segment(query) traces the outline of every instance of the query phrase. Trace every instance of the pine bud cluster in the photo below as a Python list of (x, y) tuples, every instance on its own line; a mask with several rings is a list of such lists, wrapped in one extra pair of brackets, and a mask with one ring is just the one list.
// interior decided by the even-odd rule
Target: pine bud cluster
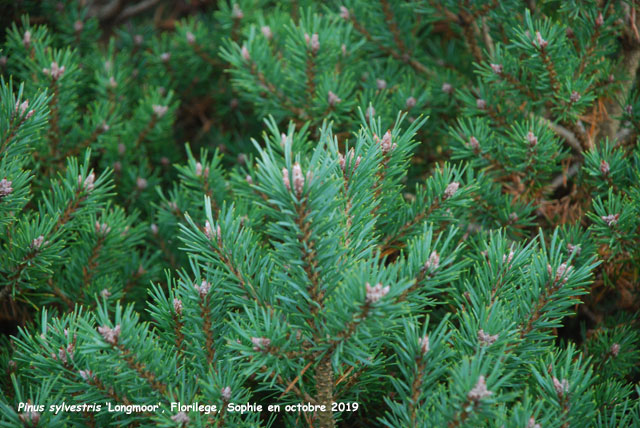
[(120, 336), (121, 328), (119, 324), (112, 328), (105, 325), (98, 327), (98, 331), (106, 342), (112, 345), (116, 345)]
[(467, 395), (468, 399), (474, 402), (477, 402), (489, 397), (494, 393), (487, 389), (486, 383), (485, 381), (485, 377), (481, 375), (478, 380), (475, 386), (471, 389)]
[(7, 180), (6, 177), (1, 180), (0, 181), (0, 197), (2, 197), (10, 195), (13, 191), (12, 185), (12, 181)]
[(388, 285), (384, 287), (381, 283), (377, 283), (374, 287), (371, 287), (369, 283), (365, 283), (366, 293), (366, 297), (365, 301), (369, 304), (375, 303), (381, 299), (389, 293), (390, 289)]

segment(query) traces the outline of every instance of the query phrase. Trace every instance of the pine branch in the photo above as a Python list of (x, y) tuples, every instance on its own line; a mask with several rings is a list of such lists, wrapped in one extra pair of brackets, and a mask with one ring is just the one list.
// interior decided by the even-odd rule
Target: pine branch
[(48, 136), (50, 147), (50, 154), (53, 159), (58, 158), (58, 145), (60, 133), (59, 124), (59, 86), (57, 83), (57, 79), (52, 76), (51, 79), (50, 89), (53, 95), (49, 103), (50, 115), (50, 119), (49, 124), (50, 124)]
[(395, 43), (398, 49), (403, 56), (410, 56), (405, 44), (400, 34), (400, 31), (395, 20), (393, 12), (391, 6), (387, 0), (380, 0), (381, 5), (384, 13), (386, 23), (393, 37)]
[(426, 369), (426, 361), (424, 357), (417, 362), (416, 369), (414, 373), (414, 379), (411, 385), (410, 400), (409, 399), (408, 410), (410, 415), (411, 425), (413, 426), (417, 426), (417, 411), (420, 403), (419, 400), (423, 387), (423, 380)]
[(296, 107), (294, 103), (272, 83), (268, 81), (262, 72), (258, 70), (257, 65), (253, 60), (249, 59), (250, 63), (249, 71), (254, 77), (258, 81), (259, 85), (280, 101), (285, 108), (292, 112), (295, 116), (304, 120), (308, 117), (307, 113), (302, 108)]
[(375, 44), (379, 50), (399, 61), (407, 64), (412, 67), (416, 71), (429, 77), (433, 77), (434, 73), (424, 65), (407, 54), (404, 54), (386, 46), (376, 41), (366, 29), (356, 18), (350, 14), (347, 18), (351, 23), (356, 31), (362, 34), (368, 42)]
[(87, 262), (87, 265), (83, 266), (82, 270), (83, 274), (82, 283), (86, 285), (90, 284), (93, 276), (98, 265), (97, 259), (100, 255), (104, 243), (105, 235), (100, 235), (97, 240), (95, 245), (92, 248), (91, 254)]
[(18, 265), (16, 269), (13, 274), (8, 277), (8, 282), (0, 292), (0, 301), (2, 301), (6, 295), (10, 293), (15, 290), (17, 286), (23, 271), (30, 265), (33, 259), (38, 255), (38, 251), (33, 249), (27, 253)]
[(316, 367), (315, 381), (317, 390), (317, 402), (325, 405), (325, 411), (320, 411), (317, 413), (316, 420), (318, 420), (318, 428), (333, 428), (335, 425), (332, 409), (333, 395), (333, 370), (330, 355), (325, 355), (318, 363)]
[[(157, 375), (146, 368), (144, 363), (137, 362), (132, 352), (121, 344), (115, 344), (112, 346), (120, 351), (120, 356), (122, 356), (128, 367), (136, 372), (141, 378), (145, 379), (151, 388), (163, 397), (166, 396), (168, 387), (165, 383), (157, 380)], [(168, 393), (171, 397), (174, 394)]]
[(200, 299), (199, 304), (201, 314), (203, 321), (203, 326), (202, 328), (205, 334), (206, 339), (205, 343), (205, 347), (207, 355), (207, 364), (213, 367), (213, 370), (217, 372), (215, 365), (214, 358), (215, 354), (214, 341), (211, 329), (212, 329), (212, 323), (207, 302), (208, 296), (205, 295), (204, 297)]
[(402, 238), (415, 226), (419, 224), (429, 217), (434, 211), (440, 208), (441, 204), (440, 198), (436, 197), (432, 203), (428, 205), (427, 209), (412, 218), (401, 226), (398, 232), (393, 235), (387, 235), (383, 241), (381, 248), (381, 254), (383, 254), (401, 242)]
[(310, 223), (307, 218), (309, 214), (306, 207), (306, 202), (296, 206), (296, 224), (300, 233), (298, 238), (301, 246), (303, 266), (306, 275), (309, 281), (308, 291), (312, 302), (309, 309), (310, 314), (313, 318), (308, 319), (309, 324), (315, 331), (317, 328), (313, 319), (323, 307), (323, 301), (324, 293), (320, 289), (318, 270), (318, 266), (314, 249), (315, 243), (311, 238), (312, 231)]

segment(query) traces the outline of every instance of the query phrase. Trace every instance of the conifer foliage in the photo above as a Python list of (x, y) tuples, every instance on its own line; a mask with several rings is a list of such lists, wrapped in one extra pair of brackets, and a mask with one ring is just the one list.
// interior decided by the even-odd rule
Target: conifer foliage
[(2, 40), (0, 60), (0, 317), (7, 334), (0, 336), (0, 427), (132, 426), (487, 427), (619, 427), (640, 425), (640, 334), (637, 317), (640, 306), (640, 94), (635, 80), (640, 61), (640, 12), (633, 1), (329, 1), (42, 1), (13, 5)]

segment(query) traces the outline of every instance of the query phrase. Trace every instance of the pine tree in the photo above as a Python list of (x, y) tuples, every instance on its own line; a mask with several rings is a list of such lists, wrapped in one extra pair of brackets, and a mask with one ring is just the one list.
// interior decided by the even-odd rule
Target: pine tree
[[(634, 2), (365, 1), (336, 2), (244, 0), (180, 5), (169, 2), (80, 2), (47, 0), (14, 7), (0, 54), (0, 315), (20, 327), (0, 340), (0, 426), (254, 426), (615, 427), (640, 425), (638, 298), (640, 266), (640, 151), (638, 144), (640, 98), (635, 79), (640, 60), (639, 16)], [(242, 413), (236, 405), (263, 405)], [(60, 410), (62, 403), (88, 406)], [(175, 404), (208, 406), (199, 410)]]

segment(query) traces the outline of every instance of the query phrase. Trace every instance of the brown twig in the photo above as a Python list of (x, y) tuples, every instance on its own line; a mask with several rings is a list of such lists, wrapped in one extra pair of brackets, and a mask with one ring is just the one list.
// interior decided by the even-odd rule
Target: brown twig
[(402, 54), (394, 49), (388, 47), (376, 41), (370, 33), (352, 16), (350, 16), (349, 20), (352, 24), (355, 30), (362, 34), (366, 38), (368, 42), (375, 44), (379, 50), (399, 61), (408, 64), (415, 70), (430, 77), (433, 77), (435, 73), (430, 70), (423, 64), (407, 55)]
[(371, 304), (369, 302), (365, 302), (360, 312), (353, 315), (352, 319), (345, 325), (343, 329), (338, 335), (339, 338), (335, 340), (331, 340), (331, 346), (330, 350), (332, 352), (337, 348), (339, 344), (345, 342), (351, 338), (356, 331), (357, 327), (366, 319), (369, 312), (371, 308)]
[(400, 241), (406, 234), (410, 229), (421, 222), (425, 219), (429, 217), (435, 210), (439, 208), (441, 202), (439, 198), (436, 198), (433, 203), (429, 205), (428, 209), (422, 212), (415, 216), (407, 222), (402, 225), (399, 230), (395, 235), (387, 235), (382, 244), (381, 245), (381, 253), (383, 253), (390, 248)]
[(257, 69), (256, 63), (252, 61), (250, 65), (250, 72), (257, 80), (261, 87), (262, 87), (281, 101), (282, 105), (287, 109), (293, 113), (299, 118), (304, 120), (308, 118), (308, 114), (303, 109), (296, 107), (292, 101), (274, 85), (268, 81), (262, 72)]
[(167, 393), (168, 389), (166, 384), (157, 380), (157, 376), (152, 372), (146, 368), (145, 364), (137, 362), (134, 358), (132, 352), (120, 344), (118, 344), (113, 346), (120, 351), (124, 360), (131, 369), (137, 372), (139, 376), (147, 381), (151, 388), (163, 396)]
[(551, 284), (547, 283), (541, 292), (531, 314), (526, 323), (526, 324), (520, 327), (520, 337), (523, 338), (533, 329), (533, 323), (539, 319), (542, 314), (541, 312), (545, 305), (549, 303), (551, 297), (560, 289), (563, 284), (563, 278), (556, 278)]
[(174, 312), (172, 316), (175, 326), (174, 327), (174, 332), (176, 336), (175, 346), (179, 353), (182, 354), (182, 348), (184, 341), (184, 335), (182, 329), (184, 325), (180, 319), (178, 314)]
[(416, 370), (414, 374), (414, 381), (412, 382), (410, 400), (408, 400), (408, 405), (411, 422), (411, 426), (417, 426), (417, 409), (419, 406), (419, 400), (421, 392), (422, 385), (426, 367), (426, 361), (424, 357), (419, 360), (417, 365)]
[(94, 269), (98, 266), (97, 259), (99, 256), (104, 242), (105, 236), (100, 236), (97, 241), (95, 245), (92, 249), (92, 252), (88, 260), (86, 265), (82, 267), (83, 274), (83, 278), (82, 282), (85, 286), (90, 283), (94, 273)]
[(563, 138), (577, 153), (582, 153), (583, 149), (581, 144), (574, 133), (569, 130), (561, 125), (555, 123), (547, 119), (542, 117), (536, 118), (546, 125), (559, 136)]
[(556, 71), (555, 66), (544, 47), (539, 47), (538, 50), (539, 51), (544, 65), (547, 70), (549, 76), (549, 80), (550, 86), (553, 92), (553, 98), (558, 99), (560, 88), (560, 84), (558, 80), (558, 76)]
[(158, 120), (158, 116), (154, 113), (149, 121), (145, 127), (139, 134), (134, 144), (134, 151), (136, 151), (140, 145), (146, 138), (148, 134), (155, 126)]
[(6, 137), (4, 136), (2, 145), (0, 147), (0, 155), (2, 155), (6, 148), (7, 148), (8, 144), (13, 138), (26, 119), (26, 115), (22, 115), (20, 121), (16, 124), (15, 120), (18, 116), (14, 113), (11, 117), (8, 129), (6, 133)]
[(325, 410), (317, 412), (318, 428), (332, 428), (335, 426), (335, 422), (333, 418), (332, 406), (333, 398), (333, 371), (330, 355), (325, 355), (320, 361), (316, 368), (315, 380), (317, 392), (317, 402), (325, 405)]
[(37, 255), (38, 251), (31, 250), (22, 260), (18, 266), (14, 274), (8, 277), (9, 282), (0, 292), (0, 301), (16, 286), (21, 275), (23, 270), (29, 266), (32, 259)]
[(463, 35), (468, 46), (476, 62), (481, 63), (483, 58), (481, 51), (478, 45), (475, 33), (474, 28), (477, 28), (473, 16), (468, 13), (464, 11), (460, 13), (460, 22), (463, 31)]
[(490, 56), (493, 57), (494, 55), (495, 49), (494, 45), (493, 40), (490, 34), (490, 30), (487, 22), (487, 18), (483, 16), (482, 21), (482, 35), (485, 45), (486, 46)]
[(194, 42), (191, 46), (193, 47), (193, 49), (197, 56), (198, 56), (210, 65), (216, 67), (221, 67), (222, 63), (220, 62), (208, 55), (204, 49), (198, 43)]
[(388, 0), (380, 0), (385, 17), (385, 21), (389, 28), (394, 40), (394, 42), (399, 50), (403, 55), (410, 55), (402, 38), (391, 7)]
[[(638, 19), (636, 15), (635, 4), (630, 7), (624, 3), (623, 6), (627, 11), (627, 18), (629, 25), (625, 30), (620, 38), (622, 47), (622, 58), (621, 67), (628, 79), (621, 84), (619, 93), (625, 95), (629, 93), (635, 82), (636, 75), (640, 64), (640, 36), (638, 35), (637, 24)], [(607, 137), (610, 141), (614, 138), (620, 127), (620, 122), (616, 117), (620, 116), (623, 107), (614, 99), (607, 104), (606, 108), (609, 118), (600, 124), (600, 134), (601, 138)]]
[(475, 407), (475, 402), (471, 400), (467, 399), (462, 407), (463, 411), (456, 414), (453, 420), (448, 423), (447, 428), (456, 428), (464, 425), (464, 423), (468, 418), (471, 414), (473, 407), (469, 410), (467, 410), (469, 406), (473, 404)]
[[(211, 367), (215, 353), (213, 336), (211, 330), (212, 326), (209, 309), (207, 305), (207, 296), (203, 297), (205, 298), (200, 299), (199, 304), (202, 315), (203, 321), (203, 328), (206, 338), (205, 347), (207, 355), (207, 364)], [(214, 371), (218, 372), (216, 371), (214, 363)]]
[(236, 279), (243, 290), (251, 295), (252, 298), (261, 306), (268, 309), (273, 313), (273, 307), (261, 299), (252, 283), (244, 276), (240, 270), (236, 268), (233, 262), (229, 256), (224, 250), (222, 245), (218, 246), (220, 247), (210, 244), (210, 248), (218, 257), (223, 264)]
[(559, 187), (565, 185), (567, 178), (570, 178), (576, 174), (580, 169), (582, 165), (581, 162), (576, 162), (569, 167), (566, 173), (563, 173), (554, 178), (550, 185), (548, 187), (549, 192), (553, 192)]
[(159, 0), (144, 0), (139, 3), (126, 7), (122, 12), (118, 14), (115, 20), (117, 22), (121, 22), (134, 16), (140, 14), (153, 7), (161, 1)]
[(315, 62), (316, 52), (311, 48), (311, 52), (307, 54), (306, 69), (307, 84), (306, 85), (308, 100), (310, 106), (314, 96), (316, 86), (315, 85)]
[(312, 364), (311, 360), (294, 379), (289, 384), (285, 390), (280, 396), (280, 400), (285, 395), (293, 388), (300, 378), (307, 370)]
[(115, 18), (122, 9), (124, 0), (111, 0), (105, 5), (101, 6), (94, 3), (89, 7), (89, 16), (95, 17), (100, 20), (109, 20)]
[[(310, 310), (310, 314), (312, 318), (322, 309), (322, 300), (324, 296), (324, 292), (320, 291), (320, 280), (318, 272), (317, 262), (315, 250), (315, 243), (311, 238), (312, 229), (307, 217), (309, 213), (306, 208), (306, 202), (296, 206), (296, 224), (300, 230), (300, 234), (298, 238), (301, 245), (302, 257), (304, 263), (303, 268), (309, 281), (308, 291), (312, 301), (316, 304), (311, 305)], [(310, 317), (310, 324), (315, 330), (315, 325)]]

